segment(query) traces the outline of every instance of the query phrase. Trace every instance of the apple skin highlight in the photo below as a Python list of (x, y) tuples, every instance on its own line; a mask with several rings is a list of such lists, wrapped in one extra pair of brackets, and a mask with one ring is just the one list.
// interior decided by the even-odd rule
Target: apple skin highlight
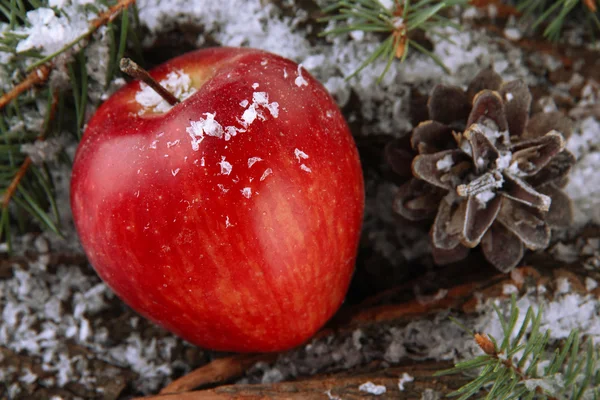
[[(216, 48), (192, 52), (169, 61), (149, 72), (159, 82), (172, 70), (188, 74), (197, 92), (164, 113), (147, 110), (135, 100), (141, 84), (134, 80), (109, 98), (90, 120), (76, 154), (71, 184), (71, 203), (75, 224), (85, 251), (95, 270), (120, 298), (139, 313), (194, 344), (216, 350), (243, 352), (281, 351), (304, 343), (334, 314), (344, 299), (354, 268), (364, 206), (363, 178), (356, 146), (339, 109), (322, 85), (294, 62), (263, 51), (234, 48)], [(212, 118), (222, 126), (240, 129), (230, 140), (207, 135), (195, 144), (189, 130), (191, 123)], [(271, 110), (262, 103), (255, 107), (260, 115), (249, 123), (243, 117), (256, 92), (266, 93)]]

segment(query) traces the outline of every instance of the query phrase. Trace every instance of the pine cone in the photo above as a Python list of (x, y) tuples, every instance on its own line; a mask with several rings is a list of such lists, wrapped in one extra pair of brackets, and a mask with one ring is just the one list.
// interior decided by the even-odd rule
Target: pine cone
[(574, 156), (565, 149), (565, 140), (571, 133), (571, 121), (559, 113), (540, 113), (530, 117), (531, 94), (526, 84), (520, 80), (503, 83), (499, 75), (489, 68), (480, 72), (471, 83), (466, 92), (457, 87), (440, 85), (435, 87), (428, 101), (429, 120), (422, 122), (414, 129), (410, 138), (410, 147), (395, 141), (386, 151), (387, 158), (396, 172), (407, 175), (406, 166), (411, 164), (413, 177), (401, 187), (394, 201), (394, 210), (405, 218), (414, 221), (435, 218), (430, 233), (434, 259), (437, 264), (445, 264), (465, 258), (470, 250), (480, 244), (486, 259), (501, 271), (508, 272), (518, 264), (524, 254), (524, 247), (534, 250), (545, 249), (550, 243), (551, 228), (564, 228), (572, 222), (571, 200), (560, 190), (567, 182), (567, 176), (575, 160)]

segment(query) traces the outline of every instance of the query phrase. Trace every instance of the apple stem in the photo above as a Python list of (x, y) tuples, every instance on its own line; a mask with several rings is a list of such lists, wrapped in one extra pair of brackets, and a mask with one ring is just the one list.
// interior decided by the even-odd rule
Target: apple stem
[(175, 96), (153, 78), (150, 75), (147, 71), (129, 58), (122, 58), (119, 65), (122, 72), (134, 78), (142, 81), (152, 88), (159, 95), (171, 105), (174, 105), (180, 102)]

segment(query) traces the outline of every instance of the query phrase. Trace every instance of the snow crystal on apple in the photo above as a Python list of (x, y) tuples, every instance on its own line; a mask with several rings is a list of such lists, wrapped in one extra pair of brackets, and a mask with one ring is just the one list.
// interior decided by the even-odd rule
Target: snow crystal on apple
[(221, 160), (218, 164), (219, 165), (221, 170), (220, 173), (223, 175), (230, 175), (232, 169), (232, 165), (228, 162), (226, 161), (224, 155), (223, 157), (222, 155)]
[(214, 119), (216, 114), (216, 113), (203, 113), (207, 118), (201, 118), (197, 121), (190, 121), (190, 126), (186, 128), (186, 131), (189, 135), (191, 139), (192, 148), (195, 152), (199, 150), (199, 145), (205, 137), (205, 135), (220, 138), (224, 136), (225, 130), (221, 124)]
[(228, 228), (233, 226), (235, 225), (231, 224), (228, 216), (226, 216), (226, 220), (225, 222), (226, 228)]
[(180, 140), (178, 139), (172, 142), (168, 141), (167, 144), (167, 148), (170, 148), (175, 146), (179, 144), (180, 142)]
[(312, 170), (304, 164), (301, 164), (300, 167), (303, 171), (310, 172), (308, 173), (312, 172)]
[(222, 184), (217, 184), (217, 187), (224, 193), (226, 193), (230, 190), (226, 188), (224, 188), (226, 187)]
[(251, 197), (252, 193), (252, 191), (250, 187), (244, 187), (241, 191), (242, 195), (245, 197), (249, 199)]
[(272, 169), (271, 168), (267, 168), (263, 173), (260, 179), (260, 181), (264, 181), (266, 178), (268, 176), (273, 173)]
[[(177, 98), (181, 101), (183, 101), (196, 92), (196, 89), (191, 86), (191, 77), (182, 71), (170, 71), (166, 78), (160, 81), (160, 84)], [(142, 114), (149, 110), (160, 113), (170, 110), (173, 107), (155, 91), (151, 87), (140, 81), (140, 88), (141, 90), (136, 93), (135, 98), (138, 103), (144, 107), (139, 113)]]
[(259, 86), (259, 84), (257, 83), (253, 83), (252, 87), (253, 89), (257, 89)]
[(242, 100), (239, 104), (244, 108), (245, 108), (249, 105), (249, 101), (246, 99)]
[(308, 83), (302, 75), (302, 69), (303, 67), (301, 63), (298, 67), (297, 71), (298, 75), (295, 80), (295, 85), (299, 87), (306, 86), (308, 86)]
[(297, 157), (298, 162), (301, 162), (301, 159), (308, 159), (309, 157), (308, 155), (299, 149), (297, 148), (295, 148), (294, 152), (296, 159)]
[(175, 176), (179, 173), (180, 169), (181, 168), (177, 168), (173, 170), (171, 170), (172, 175)]
[(252, 157), (248, 159), (248, 168), (252, 167), (256, 162), (262, 161), (262, 158), (258, 157)]
[(274, 118), (278, 118), (279, 106), (278, 102), (273, 102), (269, 103), (269, 98), (267, 92), (253, 92), (253, 104), (256, 104), (257, 106), (261, 106), (267, 109)]

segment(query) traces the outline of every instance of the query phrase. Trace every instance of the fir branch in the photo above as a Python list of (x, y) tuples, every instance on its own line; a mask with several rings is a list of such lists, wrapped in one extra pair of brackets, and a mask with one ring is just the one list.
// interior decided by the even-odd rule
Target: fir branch
[(531, 307), (527, 311), (524, 319), (516, 332), (520, 311), (517, 306), (515, 296), (512, 297), (507, 319), (498, 307), (494, 307), (504, 334), (501, 343), (489, 335), (478, 333), (473, 334), (475, 341), (484, 354), (473, 359), (457, 363), (454, 368), (438, 372), (435, 376), (463, 373), (479, 369), (478, 376), (470, 382), (448, 396), (465, 400), (486, 391), (485, 399), (491, 400), (524, 399), (559, 400), (578, 400), (586, 398), (598, 398), (600, 386), (599, 367), (599, 351), (595, 348), (591, 339), (587, 340), (585, 346), (580, 346), (579, 331), (574, 329), (560, 348), (550, 354), (549, 343), (550, 331), (540, 332), (540, 327), (543, 310), (541, 306), (536, 314)]
[(428, 56), (437, 64), (447, 72), (449, 71), (439, 58), (411, 38), (411, 33), (417, 30), (421, 30), (435, 34), (437, 29), (448, 27), (459, 28), (456, 24), (441, 15), (442, 11), (452, 6), (466, 4), (469, 0), (448, 0), (444, 1), (422, 0), (418, 1), (396, 0), (391, 8), (387, 8), (378, 0), (338, 0), (333, 4), (322, 9), (325, 14), (332, 14), (321, 19), (321, 21), (342, 21), (342, 25), (323, 32), (320, 36), (332, 36), (348, 34), (355, 31), (379, 33), (388, 33), (387, 37), (365, 61), (346, 79), (350, 79), (379, 58), (387, 60), (385, 68), (379, 78), (380, 81), (390, 68), (394, 58), (404, 61), (411, 47)]
[(137, 0), (119, 0), (115, 5), (111, 7), (106, 11), (99, 14), (97, 18), (92, 21), (88, 30), (84, 33), (57, 51), (39, 60), (28, 67), (28, 71), (33, 69), (47, 62), (70, 49), (85, 39), (87, 39), (93, 35), (99, 28), (113, 21), (124, 10)]

